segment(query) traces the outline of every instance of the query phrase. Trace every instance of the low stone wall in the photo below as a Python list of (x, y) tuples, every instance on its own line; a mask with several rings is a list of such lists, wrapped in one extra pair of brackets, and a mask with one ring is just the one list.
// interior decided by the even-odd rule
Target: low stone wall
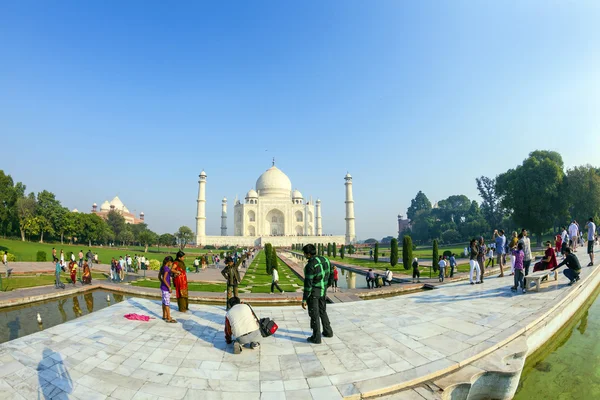
[(306, 244), (310, 243), (317, 244), (325, 244), (334, 242), (340, 244), (345, 243), (345, 236), (341, 235), (334, 236), (272, 236), (268, 237), (260, 236), (205, 236), (202, 240), (202, 245), (225, 246), (243, 246), (248, 247), (259, 246), (263, 246), (267, 243), (271, 243), (274, 247), (288, 247), (294, 244)]

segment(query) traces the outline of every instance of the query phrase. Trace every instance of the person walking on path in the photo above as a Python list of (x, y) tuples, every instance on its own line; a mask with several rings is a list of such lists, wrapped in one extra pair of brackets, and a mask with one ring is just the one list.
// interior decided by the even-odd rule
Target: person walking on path
[(73, 260), (68, 264), (71, 280), (73, 285), (75, 286), (76, 282), (77, 266), (76, 262)]
[(128, 253), (126, 256), (126, 262), (127, 268), (126, 272), (133, 272), (132, 267), (132, 259), (130, 255)]
[(333, 269), (333, 282), (334, 292), (337, 292), (338, 290), (339, 271), (337, 267), (334, 264)]
[(94, 256), (90, 248), (86, 254), (86, 256), (88, 263), (89, 267), (91, 268), (93, 266), (93, 262)]
[(7, 279), (9, 275), (8, 258), (8, 253), (9, 252), (5, 251), (2, 258), (2, 261), (5, 268), (5, 275)]
[(163, 264), (160, 269), (159, 274), (162, 302), (162, 307), (163, 315), (162, 319), (166, 322), (171, 323), (176, 323), (177, 321), (173, 319), (170, 314), (170, 300), (172, 292), (171, 283), (171, 268), (173, 264), (173, 259), (171, 256), (167, 256), (163, 261)]
[(80, 269), (81, 268), (83, 267), (83, 263), (84, 255), (82, 250), (80, 250), (80, 252), (78, 254), (79, 261), (78, 265)]
[(488, 247), (487, 258), (487, 263), (486, 268), (489, 268), (491, 264), (491, 268), (495, 267), (494, 266), (494, 250), (491, 245)]
[(561, 248), (561, 254), (563, 255), (563, 259), (565, 256), (565, 251), (568, 246), (569, 242), (569, 235), (566, 227), (564, 226), (562, 227), (561, 238), (562, 243)]
[[(304, 288), (302, 304), (302, 308), (306, 310), (308, 308), (312, 331), (312, 335), (306, 339), (309, 342), (315, 344), (321, 344), (321, 335), (329, 338), (334, 336), (326, 310), (326, 289), (333, 284), (333, 275), (330, 261), (326, 257), (320, 256), (316, 256), (316, 248), (313, 244), (308, 244), (303, 247), (303, 252), (305, 257), (308, 261), (304, 269)], [(323, 331), (321, 334), (321, 323), (323, 327)]]
[(578, 242), (579, 234), (579, 229), (575, 219), (573, 220), (569, 226), (568, 230), (570, 241), (570, 246), (574, 252), (575, 250), (576, 252)]
[(124, 260), (122, 256), (121, 255), (118, 261), (119, 267), (119, 277), (121, 281), (123, 281), (125, 276), (125, 274), (124, 270), (126, 266), (125, 260)]
[(275, 287), (279, 290), (282, 295), (284, 292), (280, 287), (278, 283), (279, 279), (278, 270), (277, 266), (272, 269), (272, 275), (271, 294), (274, 294), (274, 289)]
[(528, 276), (530, 266), (531, 266), (532, 255), (531, 252), (530, 240), (528, 236), (528, 232), (526, 229), (522, 229), (519, 241), (523, 246), (522, 251), (523, 249), (524, 255), (523, 264), (524, 276)]
[(581, 267), (578, 259), (576, 255), (572, 253), (572, 249), (568, 248), (566, 250), (566, 257), (562, 262), (552, 269), (552, 272), (564, 265), (568, 267), (564, 272), (564, 274), (569, 280), (569, 286), (576, 282), (580, 279), (580, 273)]
[(444, 281), (445, 273), (446, 262), (443, 257), (444, 256), (439, 256), (438, 266), (439, 270), (439, 277), (438, 275), (439, 282), (443, 282)]
[(417, 283), (420, 283), (420, 273), (419, 268), (418, 259), (419, 258), (415, 257), (412, 263), (412, 271), (413, 269), (412, 278), (412, 283), (415, 283), (415, 278), (417, 279)]
[(178, 306), (180, 312), (188, 312), (188, 283), (185, 262), (185, 253), (181, 250), (176, 253), (176, 258), (172, 265), (172, 272), (174, 276), (174, 282), (176, 289), (176, 294)]
[[(477, 261), (478, 249), (478, 243), (477, 239), (472, 239), (470, 243), (470, 285), (476, 284), (480, 284), (480, 278), (481, 272)], [(476, 279), (474, 283), (473, 279), (473, 275), (476, 270)]]
[(477, 261), (480, 267), (481, 273), (481, 277), (480, 281), (482, 284), (484, 280), (485, 270), (485, 260), (487, 247), (486, 247), (483, 236), (482, 235), (479, 239), (478, 246), (478, 250)]
[(454, 273), (456, 266), (456, 257), (454, 253), (452, 253), (449, 259), (450, 267), (450, 272), (449, 277), (452, 278), (453, 278)]
[(87, 261), (84, 261), (83, 263), (81, 280), (82, 284), (82, 285), (87, 284), (91, 284), (92, 282), (91, 269), (90, 271), (89, 265)]
[(61, 248), (60, 255), (60, 260), (61, 264), (64, 264), (65, 259), (63, 250)]
[(62, 267), (58, 258), (54, 257), (55, 269), (55, 287), (56, 289), (60, 288), (65, 289), (65, 284), (61, 282), (60, 277), (61, 271), (62, 273)]
[(258, 318), (250, 306), (241, 302), (236, 295), (228, 300), (228, 310), (225, 319), (225, 340), (227, 344), (234, 343), (233, 354), (241, 354), (244, 345), (248, 345), (252, 349), (258, 348), (262, 339), (262, 335)]
[(195, 273), (198, 273), (199, 271), (200, 266), (200, 262), (198, 257), (197, 256), (194, 260)]
[[(386, 268), (386, 270), (384, 274), (383, 285), (384, 286), (385, 286), (387, 282), (388, 286), (391, 286), (393, 277), (393, 275), (392, 271), (388, 268)], [(336, 277), (337, 273), (337, 269), (333, 269), (336, 274), (334, 274), (334, 282), (336, 282), (337, 282), (337, 278)], [(337, 287), (337, 283), (336, 283), (336, 287)]]
[(52, 251), (52, 256), (53, 260), (57, 258), (57, 252), (55, 248), (53, 246)]
[(227, 284), (227, 301), (233, 297), (238, 297), (238, 286), (241, 281), (238, 269), (235, 265), (233, 258), (230, 256), (225, 257), (225, 263), (226, 267), (220, 272), (226, 280)]
[(524, 263), (524, 259), (525, 255), (523, 249), (523, 242), (518, 242), (517, 249), (512, 250), (512, 257), (515, 261), (515, 265), (514, 270), (515, 270), (514, 281), (514, 286), (510, 289), (513, 291), (517, 291), (519, 286), (521, 287), (523, 293), (525, 293), (526, 289), (524, 285), (524, 277), (523, 273)]
[(595, 223), (593, 222), (593, 218), (590, 217), (586, 226), (588, 230), (588, 235), (587, 240), (588, 238), (587, 247), (587, 252), (590, 258), (590, 262), (587, 266), (593, 266), (594, 260), (594, 247), (596, 227)]
[(500, 269), (500, 273), (499, 277), (504, 277), (504, 270), (503, 272), (505, 257), (506, 237), (504, 236), (504, 232), (501, 228), (501, 230), (494, 230), (493, 235), (494, 241), (495, 239), (497, 257), (497, 261)]

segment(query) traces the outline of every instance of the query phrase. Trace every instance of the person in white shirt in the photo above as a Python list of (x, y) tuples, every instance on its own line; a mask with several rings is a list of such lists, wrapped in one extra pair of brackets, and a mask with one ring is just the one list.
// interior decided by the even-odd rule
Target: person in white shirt
[(384, 274), (383, 286), (387, 285), (385, 284), (387, 283), (390, 287), (392, 282), (393, 276), (393, 274), (391, 270), (388, 269), (390, 268), (386, 268), (386, 270)]
[(593, 218), (589, 218), (588, 222), (586, 226), (588, 229), (588, 241), (587, 252), (590, 258), (590, 262), (587, 266), (593, 266), (594, 260), (594, 246), (595, 240), (596, 226), (594, 222), (593, 223)]
[(6, 270), (6, 277), (7, 279), (9, 274), (8, 265), (8, 254), (6, 250), (5, 253), (3, 255), (2, 261), (4, 266)]
[(127, 269), (128, 271), (126, 272), (131, 272), (132, 263), (132, 259), (130, 255), (127, 255), (126, 258)]
[(234, 343), (234, 354), (240, 354), (242, 351), (242, 346), (247, 345), (252, 349), (259, 347), (262, 336), (258, 319), (249, 305), (241, 303), (240, 299), (234, 296), (228, 300), (229, 309), (227, 312), (225, 320), (225, 334), (226, 344)]
[(579, 230), (575, 220), (573, 220), (568, 229), (570, 240), (570, 247), (571, 245), (573, 251), (575, 251), (577, 247), (578, 242)]
[(71, 261), (75, 261), (75, 256), (72, 251), (70, 257)]
[(200, 264), (200, 260), (197, 258), (195, 258), (194, 261), (195, 272), (198, 273), (199, 271)]
[(569, 239), (569, 235), (565, 226), (562, 227), (561, 238), (562, 242), (561, 249), (561, 253), (563, 256), (564, 258), (565, 251), (568, 246)]
[(278, 273), (278, 269), (276, 267), (272, 269), (272, 277), (271, 294), (274, 294), (274, 289), (276, 286), (278, 290), (283, 294), (285, 292), (279, 287), (278, 283), (279, 279)]

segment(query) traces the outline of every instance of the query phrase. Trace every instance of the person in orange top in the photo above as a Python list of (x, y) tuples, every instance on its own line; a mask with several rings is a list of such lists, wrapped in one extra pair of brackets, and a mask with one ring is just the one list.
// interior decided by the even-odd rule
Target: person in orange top
[(69, 270), (71, 279), (72, 280), (72, 284), (75, 285), (76, 283), (77, 265), (75, 261), (70, 261), (68, 265)]
[(185, 257), (185, 253), (180, 250), (176, 255), (176, 260), (173, 262), (172, 271), (174, 278), (173, 280), (176, 288), (176, 294), (178, 306), (180, 312), (186, 312), (188, 309), (188, 284), (186, 271), (186, 267), (184, 261)]
[(555, 236), (555, 251), (556, 255), (561, 254), (562, 252), (562, 241), (561, 234), (560, 236), (559, 234)]

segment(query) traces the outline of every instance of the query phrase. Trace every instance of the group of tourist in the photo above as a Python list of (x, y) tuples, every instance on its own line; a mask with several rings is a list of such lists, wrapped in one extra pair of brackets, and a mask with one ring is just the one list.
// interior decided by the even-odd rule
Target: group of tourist
[[(60, 281), (60, 272), (68, 272), (70, 277), (71, 284), (74, 286), (79, 279), (82, 285), (91, 284), (92, 280), (91, 268), (94, 262), (98, 262), (98, 256), (89, 249), (85, 256), (82, 249), (78, 254), (78, 262), (74, 253), (70, 252), (68, 264), (65, 260), (64, 252), (61, 248), (59, 256), (57, 254), (57, 250), (52, 248), (53, 263), (55, 264), (55, 288), (60, 288), (64, 289), (65, 285)], [(81, 276), (78, 278), (78, 274)]]

